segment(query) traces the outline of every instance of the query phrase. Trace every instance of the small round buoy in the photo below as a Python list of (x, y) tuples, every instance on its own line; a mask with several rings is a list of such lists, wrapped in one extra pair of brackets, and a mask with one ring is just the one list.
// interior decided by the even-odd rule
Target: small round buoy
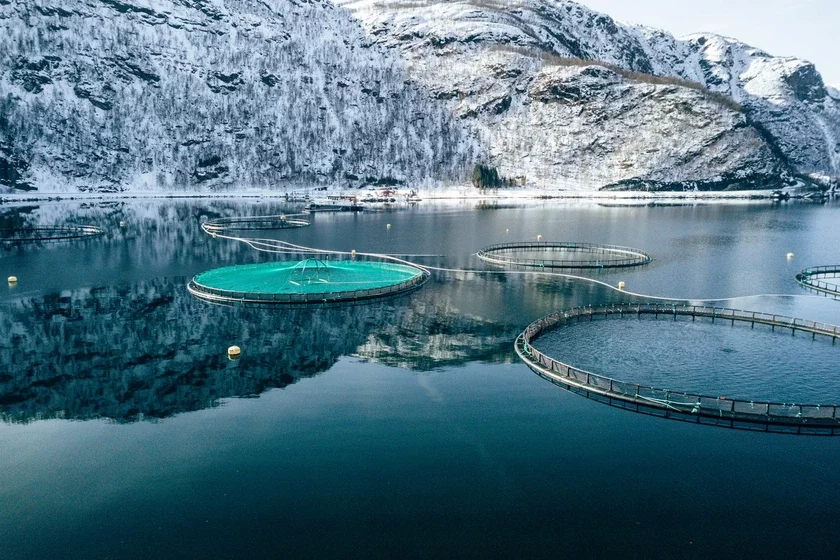
[(126, 223), (124, 221), (120, 221), (119, 224), (120, 227), (125, 227)]
[(211, 233), (212, 238), (216, 238), (217, 236), (216, 232), (212, 232), (214, 233)]
[(286, 221), (286, 217), (287, 216), (283, 215), (282, 214), (280, 218), (281, 222), (285, 222)]
[(625, 283), (624, 281), (620, 281), (618, 284), (618, 289), (620, 290), (624, 290), (625, 288)]
[(387, 224), (386, 225), (386, 229), (390, 229), (391, 228), (391, 224), (389, 223)]
[(229, 358), (234, 359), (239, 358), (241, 354), (241, 348), (238, 346), (234, 345), (229, 347), (227, 351), (228, 355)]
[(351, 256), (354, 257), (356, 256), (356, 250), (354, 249), (352, 250), (351, 251)]
[(11, 284), (16, 284), (18, 280), (16, 276), (9, 276), (8, 279), (8, 283)]
[(506, 229), (506, 233), (509, 233), (509, 229), (510, 228)]
[(544, 238), (543, 237), (542, 235), (538, 235), (537, 238), (538, 241), (540, 241)]
[(792, 253), (787, 253), (787, 259), (793, 259), (794, 257), (794, 253), (790, 252)]

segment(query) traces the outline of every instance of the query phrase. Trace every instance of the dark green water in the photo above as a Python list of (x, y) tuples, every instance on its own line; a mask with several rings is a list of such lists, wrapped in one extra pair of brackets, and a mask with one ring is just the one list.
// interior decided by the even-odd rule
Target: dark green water
[[(585, 281), (546, 277), (436, 273), (421, 290), (402, 298), (345, 308), (280, 310), (227, 308), (203, 303), (186, 293), (187, 279), (210, 268), (272, 259), (238, 243), (210, 238), (197, 227), (206, 217), (287, 212), (292, 209), (267, 201), (135, 201), (127, 203), (52, 203), (0, 208), (1, 225), (91, 223), (108, 228), (108, 235), (90, 241), (0, 249), (0, 276), (18, 275), (19, 284), (0, 293), (0, 558), (506, 557), (687, 558), (832, 554), (840, 540), (825, 524), (840, 511), (840, 440), (732, 431), (636, 415), (566, 393), (531, 373), (512, 353), (512, 340), (531, 320), (569, 306), (632, 300), (627, 296)], [(700, 299), (788, 293), (793, 297), (752, 297), (723, 301), (721, 305), (840, 323), (840, 301), (810, 296), (792, 279), (802, 267), (839, 262), (840, 206), (764, 204), (618, 208), (586, 203), (479, 209), (467, 203), (384, 213), (317, 216), (312, 227), (277, 234), (291, 242), (327, 248), (445, 255), (424, 261), (452, 268), (481, 267), (472, 253), (490, 243), (537, 239), (619, 244), (642, 248), (656, 258), (649, 267), (590, 275), (641, 293)], [(777, 344), (769, 333), (728, 327), (685, 331), (643, 321), (630, 330), (578, 331), (572, 349), (599, 372), (655, 381), (671, 374), (702, 389), (728, 382), (731, 390), (771, 396), (790, 389), (789, 376), (765, 373), (810, 368), (804, 398), (825, 393), (840, 401), (834, 366), (837, 349), (799, 337)], [(674, 368), (658, 370), (642, 367), (648, 352), (679, 357)], [(231, 363), (224, 353), (231, 343), (243, 347), (243, 359)], [(716, 379), (695, 366), (702, 358), (715, 361)], [(616, 344), (625, 348), (625, 359), (610, 351)]]

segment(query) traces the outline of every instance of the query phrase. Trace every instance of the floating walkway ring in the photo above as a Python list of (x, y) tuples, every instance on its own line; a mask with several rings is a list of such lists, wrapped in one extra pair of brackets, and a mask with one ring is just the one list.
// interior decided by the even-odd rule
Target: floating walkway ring
[(50, 226), (0, 229), (0, 242), (9, 243), (41, 242), (69, 240), (96, 237), (104, 234), (104, 230), (97, 226), (89, 225), (83, 225), (79, 226)]
[(802, 332), (832, 338), (833, 343), (840, 338), (840, 326), (762, 313), (710, 307), (655, 304), (630, 304), (630, 305), (577, 308), (547, 316), (533, 323), (516, 339), (515, 349), (520, 358), (538, 375), (569, 390), (611, 405), (638, 412), (684, 421), (741, 429), (810, 435), (840, 435), (840, 405), (806, 405), (751, 401), (708, 396), (654, 388), (614, 379), (580, 369), (547, 356), (533, 347), (532, 342), (542, 334), (573, 322), (611, 316), (639, 316), (643, 314), (700, 317), (732, 322), (739, 321)]
[(289, 215), (276, 215), (249, 217), (240, 217), (218, 218), (209, 220), (201, 224), (202, 229), (207, 233), (211, 234), (227, 231), (287, 229), (306, 227), (311, 225), (310, 221), (300, 218), (301, 214), (291, 214)]
[[(828, 295), (836, 297), (840, 297), (840, 265), (828, 265), (808, 268), (797, 274), (796, 279), (803, 287)], [(825, 279), (830, 279), (835, 280), (832, 282), (826, 282)]]
[(195, 296), (208, 302), (238, 305), (261, 306), (312, 306), (358, 302), (395, 296), (417, 289), (427, 281), (431, 274), (427, 270), (410, 265), (387, 262), (376, 259), (366, 260), (363, 254), (354, 259), (322, 261), (318, 259), (309, 259), (299, 262), (279, 261), (256, 264), (223, 267), (198, 274), (188, 284), (188, 290)]
[[(592, 269), (630, 267), (648, 264), (653, 260), (650, 255), (637, 249), (622, 246), (567, 242), (517, 242), (492, 245), (481, 249), (476, 255), (483, 261), (502, 266), (518, 266), (540, 268)], [(585, 259), (558, 259), (527, 257), (528, 253), (553, 251), (586, 254), (592, 257)]]

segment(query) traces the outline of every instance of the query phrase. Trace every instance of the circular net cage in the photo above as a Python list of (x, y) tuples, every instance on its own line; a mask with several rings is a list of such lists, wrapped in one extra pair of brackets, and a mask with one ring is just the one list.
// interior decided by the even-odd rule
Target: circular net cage
[(531, 324), (515, 341), (515, 352), (538, 375), (565, 389), (609, 405), (636, 412), (682, 421), (738, 429), (807, 435), (840, 435), (840, 405), (797, 404), (728, 398), (652, 387), (624, 380), (615, 379), (576, 367), (540, 352), (533, 344), (544, 333), (582, 321), (652, 315), (676, 321), (678, 317), (716, 321), (726, 324), (741, 322), (782, 332), (803, 333), (813, 338), (828, 337), (834, 345), (840, 337), (840, 328), (835, 325), (757, 312), (711, 307), (652, 304), (625, 305), (575, 308), (547, 316)]
[(800, 285), (808, 289), (836, 298), (840, 298), (840, 265), (828, 265), (808, 268), (799, 273), (796, 278)]
[(482, 249), (476, 254), (481, 260), (498, 266), (561, 269), (597, 269), (631, 267), (645, 265), (651, 262), (652, 258), (646, 253), (637, 249), (618, 246), (568, 242), (517, 242), (492, 245)]
[(349, 259), (330, 259), (321, 255), (297, 261), (278, 261), (255, 264), (229, 266), (206, 271), (195, 276), (188, 285), (189, 291), (197, 297), (210, 302), (232, 304), (263, 305), (295, 305), (300, 306), (358, 302), (399, 295), (420, 287), (430, 276), (426, 270), (406, 264), (376, 260), (366, 260), (361, 257)]
[(91, 238), (103, 235), (104, 231), (100, 227), (89, 225), (83, 225), (79, 226), (52, 226), (17, 228), (8, 228), (0, 229), (0, 242), (7, 244), (13, 244), (47, 242), (61, 241), (79, 239)]
[(312, 224), (309, 221), (302, 218), (300, 214), (292, 214), (290, 215), (276, 215), (253, 217), (241, 217), (219, 218), (213, 219), (203, 223), (201, 228), (208, 233), (221, 233), (229, 231), (279, 230), (306, 227)]

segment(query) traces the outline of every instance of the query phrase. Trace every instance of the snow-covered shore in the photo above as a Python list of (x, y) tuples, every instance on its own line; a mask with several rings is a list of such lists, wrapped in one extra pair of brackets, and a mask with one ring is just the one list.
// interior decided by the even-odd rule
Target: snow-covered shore
[[(518, 202), (556, 200), (572, 200), (606, 202), (631, 205), (640, 203), (655, 202), (662, 203), (688, 201), (723, 202), (730, 201), (770, 200), (776, 197), (774, 190), (732, 191), (639, 192), (571, 191), (555, 189), (527, 189), (523, 188), (479, 190), (469, 184), (445, 187), (426, 189), (413, 189), (419, 202), (470, 201), (493, 201)], [(356, 189), (313, 188), (296, 190), (292, 193), (280, 193), (263, 189), (246, 189), (235, 191), (205, 192), (159, 191), (137, 191), (114, 193), (98, 193), (44, 192), (0, 195), (0, 208), (4, 204), (15, 204), (48, 201), (94, 201), (164, 199), (213, 199), (242, 200), (265, 199), (298, 202), (304, 197), (314, 200), (329, 197), (359, 197), (370, 192)], [(393, 194), (399, 204), (407, 201), (407, 191), (401, 190)]]

